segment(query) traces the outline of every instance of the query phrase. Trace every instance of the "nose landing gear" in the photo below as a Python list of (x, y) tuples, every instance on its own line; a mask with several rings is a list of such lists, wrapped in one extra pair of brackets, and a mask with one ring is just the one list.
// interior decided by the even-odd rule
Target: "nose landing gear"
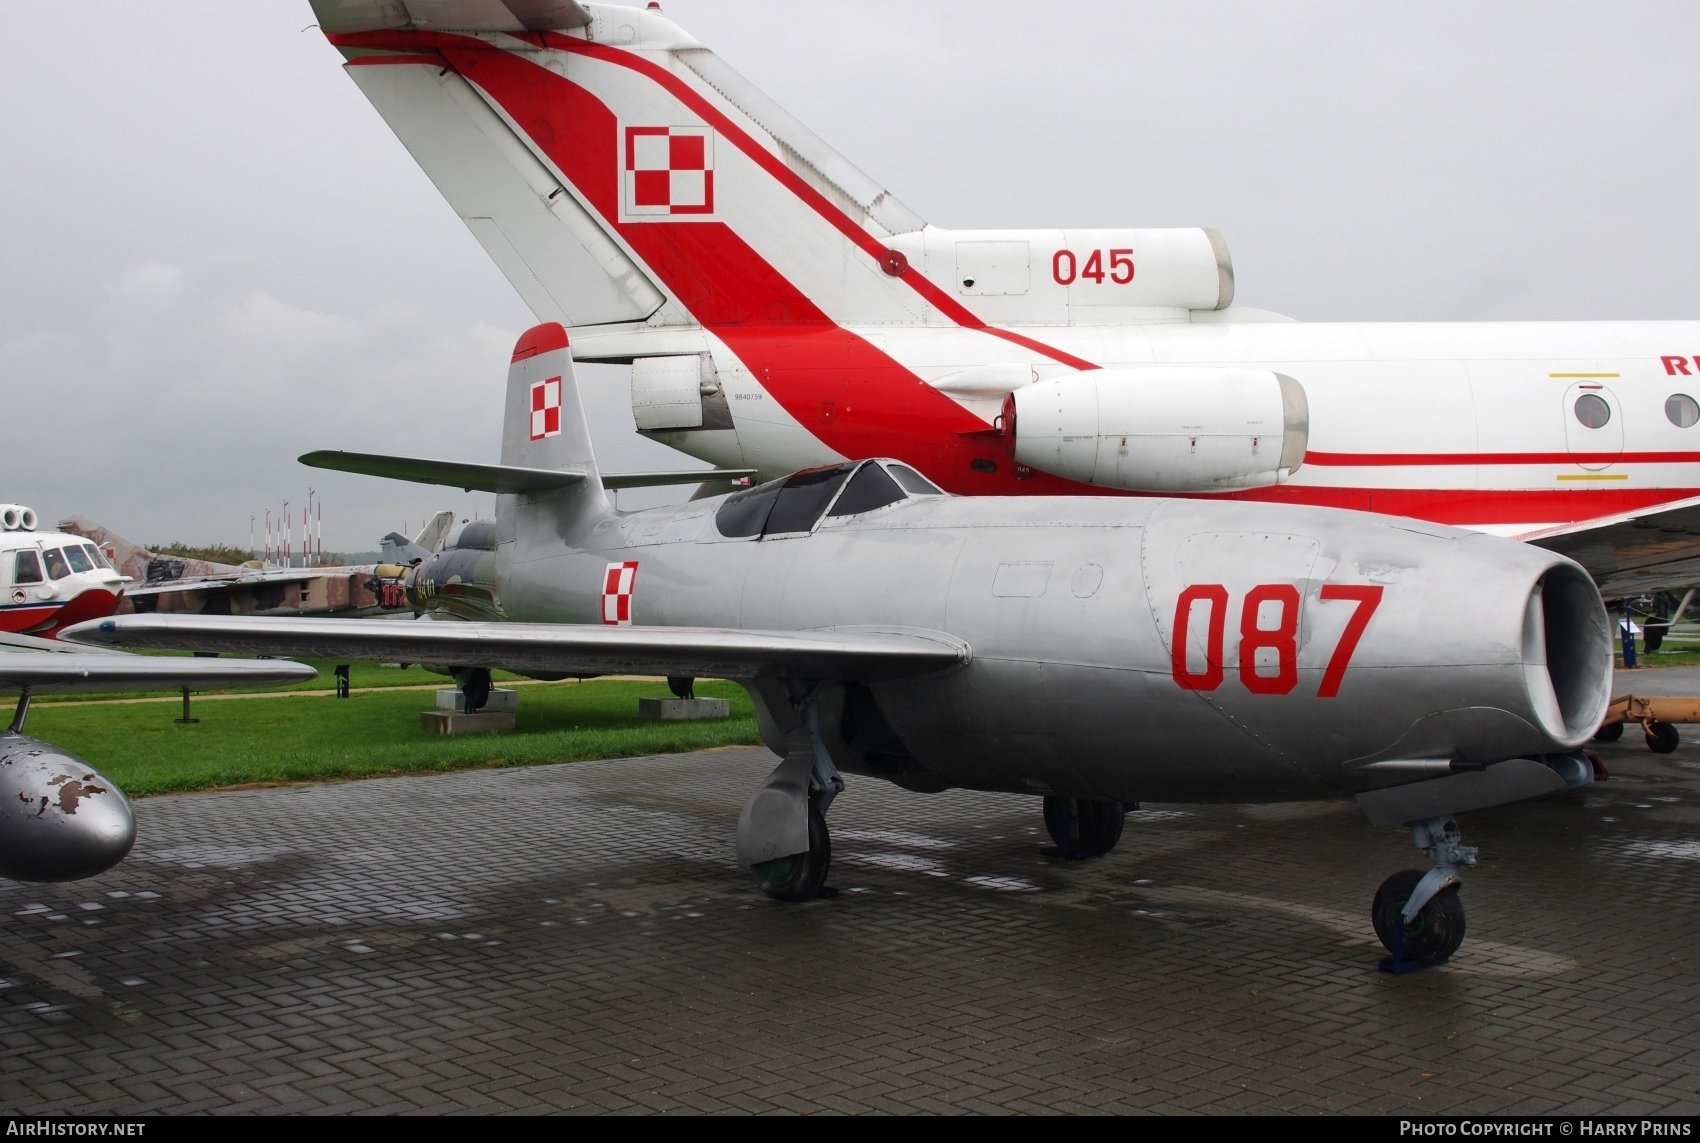
[(818, 796), (810, 799), (808, 811), (808, 847), (806, 851), (751, 865), (751, 870), (763, 892), (779, 901), (804, 901), (821, 894), (830, 865), (831, 854), (830, 837)]
[(781, 901), (799, 901), (837, 895), (824, 884), (830, 864), (831, 846), (824, 814), (845, 785), (826, 747), (821, 731), (819, 708), (812, 695), (800, 702), (795, 725), (791, 729), (788, 752), (745, 808), (738, 824), (737, 843), (739, 865), (750, 869), (763, 893)]
[(1462, 882), (1458, 867), (1475, 865), (1477, 848), (1461, 845), (1461, 832), (1454, 818), (1447, 816), (1410, 823), (1416, 847), (1426, 852), (1435, 865), (1426, 874), (1411, 869), (1392, 875), (1379, 887), (1372, 905), (1372, 922), (1379, 938), (1392, 955), (1378, 964), (1383, 971), (1403, 974), (1445, 962), (1459, 948), (1465, 934), (1465, 913), (1457, 891)]

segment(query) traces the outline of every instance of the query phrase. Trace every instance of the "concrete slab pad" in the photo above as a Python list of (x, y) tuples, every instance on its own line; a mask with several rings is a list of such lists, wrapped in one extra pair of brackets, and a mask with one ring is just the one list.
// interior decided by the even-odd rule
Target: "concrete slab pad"
[(511, 711), (482, 711), (471, 714), (461, 712), (437, 710), (421, 712), (421, 727), (428, 733), (447, 735), (463, 735), (514, 731), (518, 717)]
[(699, 720), (725, 718), (730, 716), (730, 703), (728, 699), (712, 698), (681, 699), (677, 698), (639, 698), (639, 714), (640, 718), (668, 721)]

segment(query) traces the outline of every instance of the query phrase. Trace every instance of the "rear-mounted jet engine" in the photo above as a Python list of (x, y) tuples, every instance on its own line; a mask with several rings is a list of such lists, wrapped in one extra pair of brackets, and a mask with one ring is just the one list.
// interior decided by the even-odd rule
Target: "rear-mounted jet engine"
[(1084, 371), (1018, 388), (1005, 401), (1001, 427), (1016, 463), (1064, 478), (1111, 489), (1170, 494), (1212, 493), (1264, 487), (1286, 480), (1302, 463), (1307, 447), (1309, 420), (1305, 391), (1295, 379), (1262, 369), (1154, 367)]

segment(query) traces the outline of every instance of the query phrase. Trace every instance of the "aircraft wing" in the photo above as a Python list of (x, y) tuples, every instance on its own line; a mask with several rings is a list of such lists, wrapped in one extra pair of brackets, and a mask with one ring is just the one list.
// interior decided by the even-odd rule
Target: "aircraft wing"
[(316, 670), (308, 665), (280, 660), (231, 660), (145, 656), (84, 649), (70, 651), (0, 650), (0, 691), (168, 689), (178, 687), (197, 689), (218, 686), (299, 682), (314, 677)]
[(246, 574), (206, 578), (183, 579), (126, 587), (124, 594), (130, 598), (179, 593), (210, 592), (250, 587), (262, 584), (305, 582), (318, 578), (330, 569), (258, 569)]
[(1607, 600), (1700, 584), (1700, 496), (1627, 512), (1564, 525), (1512, 537), (1575, 559), (1591, 574)]
[[(537, 493), (568, 487), (587, 478), (582, 466), (556, 470), (492, 464), (458, 462), (321, 449), (298, 457), (300, 463), (312, 467), (370, 475), (390, 479), (501, 493)], [(755, 474), (755, 469), (701, 469), (629, 473), (599, 473), (604, 488), (614, 489), (675, 485), (741, 478)]]
[(971, 655), (966, 643), (941, 632), (910, 629), (831, 628), (808, 631), (758, 631), (703, 628), (431, 621), (400, 623), (390, 621), (133, 614), (80, 623), (61, 632), (61, 639), (84, 644), (370, 660), (398, 660), (586, 676), (613, 674), (671, 675), (740, 679), (785, 674), (837, 678), (882, 679), (917, 675), (965, 664)]

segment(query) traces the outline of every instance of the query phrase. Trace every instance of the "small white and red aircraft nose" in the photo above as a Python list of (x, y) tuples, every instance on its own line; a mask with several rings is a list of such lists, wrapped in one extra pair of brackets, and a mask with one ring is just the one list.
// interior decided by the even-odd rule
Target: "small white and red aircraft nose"
[(65, 533), (36, 531), (36, 513), (27, 507), (0, 504), (0, 631), (51, 638), (66, 627), (85, 620), (107, 616), (114, 611), (128, 577), (119, 573), (100, 549), (82, 537)]

